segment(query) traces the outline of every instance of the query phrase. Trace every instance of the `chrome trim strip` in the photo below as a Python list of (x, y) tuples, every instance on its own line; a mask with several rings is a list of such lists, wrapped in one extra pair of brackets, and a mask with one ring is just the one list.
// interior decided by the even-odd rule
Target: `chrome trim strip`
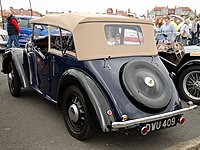
[(150, 122), (163, 119), (171, 117), (178, 115), (180, 115), (185, 112), (188, 111), (192, 110), (197, 108), (197, 105), (195, 105), (188, 108), (185, 108), (178, 110), (170, 112), (169, 112), (162, 114), (152, 116), (141, 118), (136, 119), (132, 120), (130, 120), (122, 122), (112, 122), (112, 128), (124, 128), (138, 124)]
[(30, 53), (27, 53), (28, 64), (29, 68), (29, 76), (30, 74), (29, 79), (30, 85), (34, 84), (33, 83), (33, 73), (32, 73), (30, 59), (31, 55), (29, 54), (32, 52), (28, 52)]

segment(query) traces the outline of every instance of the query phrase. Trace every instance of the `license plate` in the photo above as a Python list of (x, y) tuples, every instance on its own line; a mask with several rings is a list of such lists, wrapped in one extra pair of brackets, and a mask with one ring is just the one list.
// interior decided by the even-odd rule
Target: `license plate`
[(177, 122), (177, 121), (176, 117), (170, 117), (172, 118), (168, 118), (161, 120), (159, 120), (157, 121), (144, 124), (144, 126), (146, 126), (148, 130), (148, 132), (167, 128), (174, 126), (176, 126)]

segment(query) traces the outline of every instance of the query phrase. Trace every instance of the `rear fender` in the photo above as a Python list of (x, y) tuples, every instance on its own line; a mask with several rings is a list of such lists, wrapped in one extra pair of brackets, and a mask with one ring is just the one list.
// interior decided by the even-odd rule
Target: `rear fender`
[(2, 71), (4, 74), (8, 74), (11, 70), (10, 64), (9, 66), (11, 60), (12, 60), (11, 52), (8, 53), (4, 54), (2, 60)]
[(14, 63), (14, 64), (19, 75), (21, 81), (22, 87), (27, 87), (29, 86), (29, 82), (27, 78), (26, 77), (25, 72), (23, 66), (24, 61), (23, 60), (23, 55), (24, 49), (18, 48), (10, 48), (12, 49), (8, 49), (5, 53), (3, 57), (2, 64), (2, 68), (3, 68), (2, 72), (5, 74), (7, 74), (11, 71), (10, 68), (10, 62)]
[(180, 68), (176, 69), (178, 70), (177, 73), (178, 74), (183, 70), (188, 67), (192, 65), (200, 65), (200, 59), (191, 59), (194, 57), (192, 57), (189, 59), (190, 60), (185, 63), (182, 63), (182, 65), (178, 67)]
[[(114, 113), (112, 113), (112, 115), (109, 116), (107, 113), (108, 110), (112, 110), (106, 98), (106, 97), (97, 85), (90, 77), (83, 73), (79, 71), (74, 69), (70, 69), (64, 73), (61, 79), (59, 84), (60, 90), (63, 86), (62, 85), (67, 83), (64, 82), (71, 82), (68, 80), (72, 79), (76, 79), (85, 91), (87, 94), (91, 103), (93, 106), (99, 121), (101, 127), (104, 132), (109, 132), (111, 129), (111, 123), (115, 121), (114, 117)], [(71, 81), (73, 82), (75, 80)]]

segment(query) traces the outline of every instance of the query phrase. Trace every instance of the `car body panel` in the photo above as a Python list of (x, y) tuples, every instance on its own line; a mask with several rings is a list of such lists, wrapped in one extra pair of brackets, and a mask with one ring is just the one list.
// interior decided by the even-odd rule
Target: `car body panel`
[[(35, 69), (36, 66), (31, 66), (31, 71), (33, 76), (32, 81), (31, 87), (35, 89), (39, 93), (43, 95), (43, 97), (47, 98), (52, 101), (57, 103), (58, 99), (58, 95), (59, 89), (58, 83), (62, 82), (62, 78), (67, 74), (71, 75), (79, 80), (86, 90), (91, 100), (96, 109), (99, 118), (102, 124), (103, 130), (108, 131), (104, 123), (105, 119), (107, 115), (105, 110), (112, 110), (114, 114), (114, 118), (106, 122), (108, 123), (115, 118), (115, 121), (120, 121), (123, 114), (127, 114), (130, 119), (135, 119), (150, 116), (155, 113), (148, 113), (144, 111), (139, 109), (131, 103), (127, 97), (124, 93), (121, 87), (119, 80), (120, 69), (123, 65), (132, 60), (136, 59), (141, 59), (140, 57), (129, 57), (121, 58), (106, 60), (102, 59), (96, 60), (91, 61), (77, 62), (75, 58), (69, 56), (65, 58), (47, 53), (44, 59), (36, 54), (32, 54), (29, 56), (31, 61), (33, 62), (36, 60), (37, 69)], [(20, 69), (16, 69), (20, 71), (20, 77), (23, 76), (23, 82), (26, 83), (24, 78), (26, 77), (22, 66), (23, 62), (23, 49), (20, 49), (21, 53), (20, 54), (16, 48), (12, 53), (12, 55), (20, 60), (16, 60)], [(173, 92), (173, 99), (165, 110), (156, 114), (164, 113), (178, 109), (181, 107), (178, 100), (178, 96), (176, 92)], [(142, 57), (143, 60), (149, 61), (156, 65), (160, 64), (158, 56), (154, 57)], [(106, 95), (106, 97), (110, 97), (107, 100), (101, 101), (101, 106), (97, 100), (98, 99), (93, 96), (97, 96), (96, 90), (99, 89), (96, 85), (100, 85), (98, 94), (101, 94), (97, 97), (104, 97), (104, 92)], [(162, 64), (159, 68), (168, 76), (167, 71)], [(175, 87), (173, 86), (172, 81), (170, 81), (173, 91), (176, 91)], [(105, 61), (109, 61), (109, 67), (105, 66)], [(51, 67), (48, 62), (55, 62), (55, 64), (51, 63)], [(95, 90), (94, 89), (95, 87), (97, 89), (92, 92), (91, 89)], [(31, 59), (34, 55), (35, 59)], [(61, 63), (65, 63), (65, 65), (61, 65)], [(18, 58), (15, 53), (15, 52), (17, 52)], [(28, 85), (24, 83), (25, 87)], [(54, 67), (55, 71), (52, 71)], [(73, 67), (75, 69), (69, 69)], [(114, 107), (116, 109), (110, 109)], [(97, 110), (100, 108), (101, 111)], [(37, 70), (37, 72), (34, 71)]]
[(28, 80), (24, 70), (23, 63), (23, 55), (24, 49), (20, 48), (14, 48), (10, 49), (7, 49), (3, 58), (2, 64), (3, 66), (3, 72), (5, 73), (9, 73), (5, 71), (8, 69), (5, 69), (9, 66), (9, 62), (12, 61), (15, 65), (16, 69), (18, 72), (19, 76), (21, 80), (21, 83), (23, 87), (29, 87), (29, 80)]
[(111, 122), (117, 121), (116, 120), (113, 115), (109, 116), (108, 117), (107, 111), (111, 109), (114, 114), (115, 112), (114, 108), (113, 110), (112, 108), (108, 102), (108, 101), (104, 93), (101, 89), (102, 88), (98, 87), (94, 80), (88, 75), (87, 75), (79, 70), (75, 69), (68, 69), (62, 76), (60, 82), (61, 85), (62, 83), (62, 81), (70, 76), (77, 79), (84, 89), (88, 94), (88, 96), (92, 103), (96, 112), (97, 116), (99, 119), (101, 127), (104, 132), (110, 132)]

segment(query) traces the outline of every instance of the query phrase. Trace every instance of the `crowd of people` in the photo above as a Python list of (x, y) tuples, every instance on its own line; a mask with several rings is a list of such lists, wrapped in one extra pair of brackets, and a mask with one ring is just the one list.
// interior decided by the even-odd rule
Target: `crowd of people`
[[(159, 44), (160, 42), (171, 43), (175, 41), (176, 40), (182, 44), (183, 46), (190, 45), (195, 45), (199, 43), (200, 23), (199, 17), (195, 17), (195, 18), (192, 22), (189, 20), (188, 19), (184, 21), (184, 22), (178, 29), (178, 26), (174, 20), (168, 16), (163, 16), (165, 17), (158, 17), (155, 22), (155, 36), (156, 44)], [(191, 22), (191, 27), (190, 25)]]

